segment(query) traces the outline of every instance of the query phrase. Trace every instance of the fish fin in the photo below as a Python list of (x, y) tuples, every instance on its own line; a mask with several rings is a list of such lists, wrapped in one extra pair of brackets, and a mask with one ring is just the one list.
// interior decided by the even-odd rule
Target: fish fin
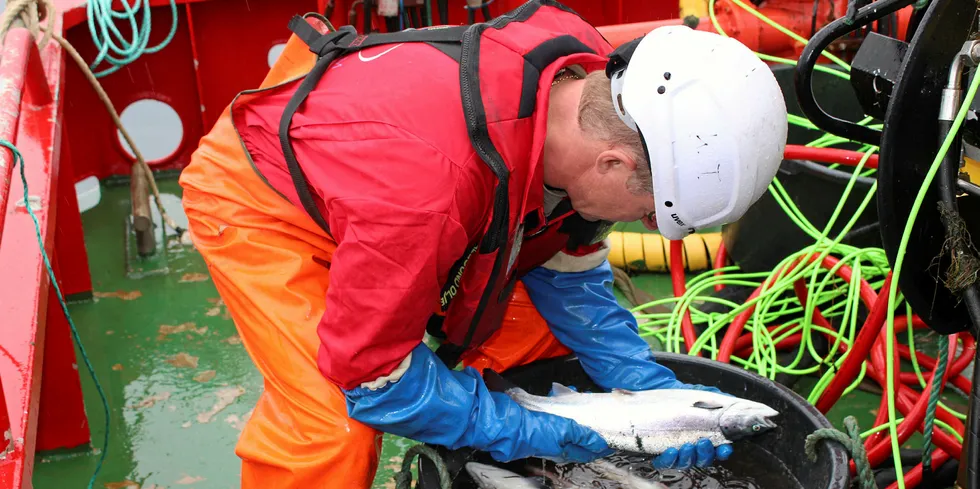
[(612, 388), (612, 393), (624, 395), (634, 395), (636, 394), (632, 391), (623, 389), (616, 388)]
[(528, 398), (532, 395), (512, 382), (504, 378), (491, 369), (485, 369), (483, 372), (484, 383), (491, 392), (502, 392), (520, 404), (522, 399)]
[(710, 410), (714, 410), (723, 408), (724, 406), (720, 404), (709, 402), (711, 401), (698, 401), (693, 404), (693, 407), (703, 409)]
[(568, 387), (556, 382), (552, 382), (552, 389), (554, 396), (566, 395), (571, 394), (575, 394), (577, 392)]

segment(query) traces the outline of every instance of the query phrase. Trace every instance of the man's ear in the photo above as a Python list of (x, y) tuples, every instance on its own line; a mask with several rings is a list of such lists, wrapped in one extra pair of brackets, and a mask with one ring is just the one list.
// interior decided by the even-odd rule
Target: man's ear
[(597, 156), (595, 164), (598, 173), (602, 174), (619, 169), (631, 174), (636, 168), (636, 162), (625, 152), (617, 148), (612, 148), (603, 151)]

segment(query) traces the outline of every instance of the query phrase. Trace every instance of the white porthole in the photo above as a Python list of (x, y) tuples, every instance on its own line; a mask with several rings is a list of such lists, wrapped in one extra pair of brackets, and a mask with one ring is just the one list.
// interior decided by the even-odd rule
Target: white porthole
[[(180, 146), (183, 139), (183, 126), (179, 115), (169, 104), (153, 99), (143, 99), (132, 103), (124, 109), (120, 116), (121, 121), (140, 152), (148, 163), (163, 160), (173, 155)], [(125, 152), (135, 159), (135, 155), (131, 150), (121, 132), (117, 130), (119, 141)]]
[(280, 43), (275, 45), (268, 51), (267, 58), (267, 63), (270, 68), (274, 65), (283, 51), (286, 45), (285, 43)]

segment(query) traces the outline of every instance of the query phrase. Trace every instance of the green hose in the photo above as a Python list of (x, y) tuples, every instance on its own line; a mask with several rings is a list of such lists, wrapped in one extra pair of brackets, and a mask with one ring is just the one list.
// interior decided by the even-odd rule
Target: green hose
[[(829, 165), (852, 174), (831, 217), (822, 229), (817, 228), (796, 205), (777, 177), (773, 181), (769, 193), (791, 222), (814, 240), (809, 246), (787, 257), (770, 272), (746, 274), (733, 267), (706, 271), (688, 280), (684, 295), (638, 305), (632, 310), (638, 319), (641, 336), (655, 336), (671, 353), (684, 351), (680, 320), (689, 311), (693, 323), (704, 331), (690, 348), (689, 354), (701, 353), (717, 360), (719, 333), (744, 311), (754, 309), (743, 329), (752, 337), (752, 353), (744, 359), (733, 353), (729, 361), (773, 380), (780, 374), (821, 376), (807, 397), (812, 404), (819, 399), (846, 358), (859, 328), (858, 313), (861, 307), (860, 286), (864, 280), (879, 291), (889, 271), (893, 272), (885, 331), (887, 337), (894, 338), (894, 310), (903, 306), (907, 309), (909, 344), (914, 369), (922, 387), (927, 386), (917, 361), (911, 324), (912, 311), (897, 289), (904, 251), (924, 196), (951, 141), (949, 136), (938, 153), (929, 174), (923, 183), (909, 217), (894, 270), (882, 248), (859, 248), (841, 243), (875, 197), (877, 186), (873, 185), (856, 196), (862, 204), (835, 237), (829, 232), (843, 217), (843, 206), (852, 196), (858, 176), (873, 176), (877, 170), (865, 168), (866, 161), (879, 149), (865, 144), (858, 150), (866, 155), (853, 170)], [(896, 373), (890, 360), (884, 371), (888, 416), (886, 423), (872, 429), (869, 434), (889, 430), (899, 489), (904, 489), (904, 475), (899, 455), (897, 427), (900, 420), (895, 414)], [(938, 426), (961, 441), (962, 436), (945, 423), (935, 419), (936, 410), (941, 407), (963, 421), (967, 416), (943, 404), (938, 397), (938, 382), (934, 382), (929, 405), (927, 434), (931, 434), (931, 426)], [(822, 132), (804, 117), (788, 114), (789, 124), (817, 132), (819, 136), (806, 146), (827, 147), (850, 143), (846, 138)], [(716, 285), (746, 287), (760, 290), (759, 296), (740, 304), (712, 295)], [(732, 0), (735, 4), (774, 28), (802, 43), (806, 40), (773, 21), (741, 0)], [(795, 334), (800, 335), (799, 347), (788, 361), (777, 355), (777, 344)], [(956, 133), (975, 94), (979, 77), (974, 78), (950, 134)], [(816, 65), (815, 70), (849, 80), (850, 66), (825, 52), (842, 70)], [(797, 280), (804, 280), (807, 292), (807, 305), (803, 307), (795, 295), (794, 286)], [(845, 396), (858, 387), (865, 378), (868, 363), (865, 359), (858, 375), (845, 391)], [(828, 335), (832, 344), (825, 354), (819, 352), (813, 335)], [(831, 330), (812, 323), (817, 309), (829, 321), (837, 321)], [(642, 310), (655, 305), (673, 308), (670, 314), (641, 314)], [(756, 53), (762, 60), (794, 65), (797, 61)], [(852, 269), (851, 281), (844, 282), (835, 273), (843, 265)], [(713, 0), (709, 0), (709, 16), (718, 33), (725, 35), (715, 16)], [(839, 259), (835, 269), (825, 270), (820, 263), (827, 255)], [(944, 373), (948, 360), (948, 348), (941, 348), (940, 361)], [(873, 128), (882, 128), (870, 116), (858, 123)], [(886, 341), (886, 359), (893, 356), (893, 342)], [(706, 305), (720, 304), (725, 311), (707, 311)], [(804, 368), (802, 362), (812, 357), (814, 367)], [(927, 450), (931, 451), (931, 438), (926, 437)], [(774, 270), (790, 268), (778, 276)], [(840, 354), (841, 344), (849, 350)]]

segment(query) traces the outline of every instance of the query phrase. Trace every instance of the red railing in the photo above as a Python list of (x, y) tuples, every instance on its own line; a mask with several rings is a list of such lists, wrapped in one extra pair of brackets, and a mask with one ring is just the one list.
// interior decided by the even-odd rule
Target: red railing
[[(30, 72), (33, 77), (40, 77), (43, 81), (43, 73), (39, 73), (38, 52), (31, 34), (26, 28), (13, 28), (5, 35), (0, 62), (0, 139), (7, 141), (14, 141), (16, 134), (22, 98), (29, 67), (36, 67)], [(6, 209), (12, 184), (14, 158), (12, 152), (4, 150), (0, 157), (0, 167), (2, 174), (0, 181), (0, 209)], [(45, 94), (50, 102), (50, 93), (46, 89), (40, 90), (36, 82), (27, 86), (32, 95), (38, 96), (39, 91)], [(0, 215), (0, 239), (2, 239), (6, 212)], [(35, 58), (34, 62), (29, 62), (31, 58)]]
[[(4, 35), (0, 57), (0, 139), (17, 147), (23, 158), (23, 167), (16, 167), (12, 151), (0, 147), (0, 332), (0, 489), (30, 487), (35, 450), (79, 446), (90, 440), (69, 326), (50, 280), (41, 249), (46, 251), (63, 290), (67, 294), (92, 293), (68, 149), (62, 146), (62, 85), (65, 56), (60, 46), (53, 41), (40, 49), (29, 29), (15, 25)], [(71, 266), (72, 273), (61, 276), (58, 269)], [(21, 174), (27, 181), (29, 192), (25, 197)], [(27, 211), (29, 205), (34, 218)]]

